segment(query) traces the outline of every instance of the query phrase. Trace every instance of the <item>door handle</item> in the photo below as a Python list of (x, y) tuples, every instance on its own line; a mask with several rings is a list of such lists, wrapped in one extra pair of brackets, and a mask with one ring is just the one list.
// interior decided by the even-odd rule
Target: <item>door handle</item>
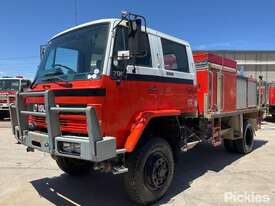
[(152, 87), (148, 87), (146, 90), (151, 92), (156, 91), (158, 91), (158, 88), (155, 86), (150, 86)]

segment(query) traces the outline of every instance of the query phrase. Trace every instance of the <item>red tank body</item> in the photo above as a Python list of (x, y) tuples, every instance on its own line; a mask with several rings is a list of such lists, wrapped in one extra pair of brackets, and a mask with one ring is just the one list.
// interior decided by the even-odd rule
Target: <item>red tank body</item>
[(275, 104), (275, 85), (274, 84), (270, 84), (269, 89), (269, 104), (270, 106), (274, 106)]
[[(236, 111), (236, 74), (237, 76), (236, 67), (236, 62), (232, 60), (221, 57), (213, 54), (207, 53), (196, 53), (193, 55), (197, 70), (196, 73), (198, 88), (198, 111), (201, 116), (206, 112), (232, 112)], [(205, 100), (208, 99), (208, 101)]]

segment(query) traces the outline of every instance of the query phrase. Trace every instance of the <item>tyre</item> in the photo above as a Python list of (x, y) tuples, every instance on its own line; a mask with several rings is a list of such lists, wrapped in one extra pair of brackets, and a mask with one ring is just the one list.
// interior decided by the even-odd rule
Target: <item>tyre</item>
[(86, 161), (69, 158), (63, 157), (56, 157), (55, 159), (58, 166), (61, 170), (68, 174), (72, 176), (79, 176), (84, 175), (89, 173), (92, 165), (91, 164), (91, 163)]
[(0, 114), (0, 120), (4, 120), (4, 115), (1, 111)]
[(147, 142), (137, 149), (127, 157), (126, 161), (126, 165), (128, 168), (128, 172), (124, 176), (124, 183), (126, 191), (130, 199), (135, 202), (139, 204), (146, 205), (155, 202), (164, 196), (166, 192), (171, 184), (174, 174), (174, 166), (173, 153), (171, 148), (169, 144), (164, 139), (158, 138), (152, 138)]
[(225, 139), (223, 140), (225, 149), (229, 152), (232, 153), (236, 152), (236, 150), (235, 145), (233, 140)]
[(235, 144), (236, 150), (237, 152), (242, 154), (246, 154), (250, 153), (253, 149), (254, 143), (254, 134), (253, 130), (252, 125), (249, 121), (245, 121), (243, 129), (243, 138), (241, 139), (235, 140)]

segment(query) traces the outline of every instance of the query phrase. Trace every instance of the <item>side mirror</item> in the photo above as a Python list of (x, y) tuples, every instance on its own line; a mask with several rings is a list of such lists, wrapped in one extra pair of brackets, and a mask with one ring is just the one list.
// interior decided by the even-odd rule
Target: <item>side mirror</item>
[(47, 46), (48, 45), (41, 45), (40, 48), (40, 60), (42, 60), (44, 58)]
[(129, 30), (128, 39), (128, 45), (130, 52), (131, 56), (135, 57), (137, 55), (141, 52), (140, 49), (140, 45), (142, 44), (141, 40), (142, 34), (141, 30), (142, 20), (140, 19), (135, 19), (133, 20), (129, 20), (128, 23)]

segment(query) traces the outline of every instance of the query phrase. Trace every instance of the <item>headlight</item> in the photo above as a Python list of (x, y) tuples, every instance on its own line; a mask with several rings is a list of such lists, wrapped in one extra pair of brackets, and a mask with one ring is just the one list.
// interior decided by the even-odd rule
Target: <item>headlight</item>
[(75, 154), (80, 155), (81, 146), (80, 143), (64, 142), (60, 142), (60, 144), (61, 144), (59, 148), (60, 148), (61, 152), (66, 153)]

